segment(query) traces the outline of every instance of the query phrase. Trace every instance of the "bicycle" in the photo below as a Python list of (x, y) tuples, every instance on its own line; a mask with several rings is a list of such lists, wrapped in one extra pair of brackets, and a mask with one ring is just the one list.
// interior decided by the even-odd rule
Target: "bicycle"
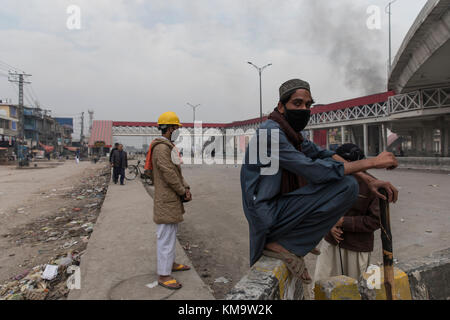
[(153, 185), (153, 182), (150, 176), (147, 175), (141, 171), (141, 161), (139, 160), (137, 164), (138, 165), (134, 165), (128, 166), (128, 167), (125, 171), (125, 178), (130, 181), (135, 180), (138, 175), (139, 175), (142, 180), (148, 185)]

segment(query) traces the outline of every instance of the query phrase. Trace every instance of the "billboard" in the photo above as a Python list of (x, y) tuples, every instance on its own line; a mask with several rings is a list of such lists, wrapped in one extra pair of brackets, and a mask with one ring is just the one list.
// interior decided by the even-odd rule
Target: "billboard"
[(73, 129), (73, 118), (55, 118), (55, 119), (59, 125), (64, 126), (71, 127), (69, 128)]

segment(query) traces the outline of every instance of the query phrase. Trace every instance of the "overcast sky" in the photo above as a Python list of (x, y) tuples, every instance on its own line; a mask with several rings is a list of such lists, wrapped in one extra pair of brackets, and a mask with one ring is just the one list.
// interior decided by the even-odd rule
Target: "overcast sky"
[[(155, 121), (163, 111), (176, 111), (184, 122), (192, 122), (192, 112), (185, 103), (202, 104), (196, 119), (208, 122), (228, 122), (259, 117), (259, 84), (257, 71), (245, 62), (251, 61), (258, 65), (274, 64), (263, 72), (263, 90), (264, 112), (270, 111), (278, 101), (278, 89), (281, 83), (292, 78), (301, 78), (310, 81), (315, 100), (319, 103), (328, 103), (385, 90), (388, 57), (387, 16), (384, 11), (387, 0), (174, 0), (0, 0), (0, 60), (32, 74), (32, 91), (28, 89), (28, 96), (37, 95), (42, 107), (52, 110), (54, 115), (74, 115), (90, 109), (94, 110), (96, 119), (108, 120)], [(395, 54), (403, 39), (426, 0), (398, 0), (393, 6), (393, 49)], [(65, 11), (71, 3), (81, 7), (81, 30), (70, 30), (65, 26), (69, 15)], [(369, 30), (365, 24), (370, 15), (365, 12), (370, 5), (381, 6), (381, 30)], [(17, 101), (15, 89), (0, 70), (0, 98), (11, 98)]]

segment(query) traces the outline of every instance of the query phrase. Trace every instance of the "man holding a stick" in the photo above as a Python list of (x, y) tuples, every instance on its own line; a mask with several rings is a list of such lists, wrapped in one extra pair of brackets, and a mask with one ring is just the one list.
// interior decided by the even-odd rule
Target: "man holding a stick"
[[(358, 177), (356, 177), (359, 185), (359, 191), (358, 198), (351, 209), (342, 217), (326, 236), (320, 248), (321, 254), (317, 259), (314, 280), (317, 281), (335, 276), (344, 275), (358, 280), (362, 274), (366, 271), (369, 265), (370, 256), (374, 246), (374, 232), (380, 228), (380, 212), (379, 199), (370, 191), (366, 182)], [(365, 159), (364, 152), (357, 146), (353, 144), (345, 144), (336, 150), (336, 153), (345, 160), (352, 162)]]

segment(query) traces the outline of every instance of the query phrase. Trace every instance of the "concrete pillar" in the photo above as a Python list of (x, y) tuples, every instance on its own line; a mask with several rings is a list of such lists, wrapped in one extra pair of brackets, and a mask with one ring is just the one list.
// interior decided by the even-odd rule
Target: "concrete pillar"
[(425, 127), (424, 130), (425, 148), (426, 156), (433, 156), (433, 128), (429, 127)]
[(387, 151), (388, 147), (387, 127), (385, 123), (384, 122), (381, 126), (382, 134), (382, 141), (383, 141), (382, 145), (382, 149), (383, 151)]
[(417, 149), (416, 151), (417, 155), (422, 155), (424, 149), (423, 145), (424, 137), (424, 132), (423, 128), (417, 128), (416, 134), (417, 142)]
[(450, 130), (449, 130), (448, 126), (441, 128), (441, 156), (444, 157), (448, 157), (449, 155), (449, 134)]
[(328, 151), (329, 147), (329, 131), (330, 130), (326, 129), (326, 148)]
[(349, 129), (350, 135), (350, 139), (351, 143), (358, 145), (358, 142), (356, 137), (354, 128), (350, 126)]
[(345, 126), (341, 126), (341, 139), (342, 145), (346, 143), (345, 130)]
[(364, 153), (367, 157), (369, 154), (369, 149), (368, 132), (368, 124), (363, 124), (363, 145)]

